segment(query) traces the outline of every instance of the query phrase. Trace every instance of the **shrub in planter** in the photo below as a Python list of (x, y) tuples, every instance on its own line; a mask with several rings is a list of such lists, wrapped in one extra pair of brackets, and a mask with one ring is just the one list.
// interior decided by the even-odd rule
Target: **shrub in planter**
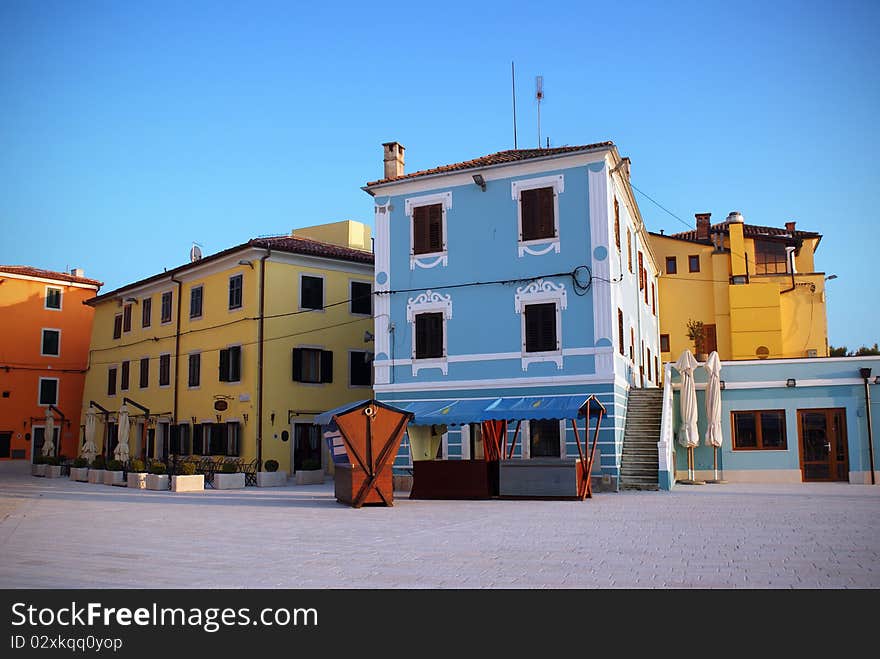
[(123, 467), (123, 463), (120, 461), (115, 459), (111, 459), (107, 464), (107, 469), (111, 471), (122, 471)]
[(279, 462), (273, 459), (271, 459), (266, 461), (264, 467), (266, 472), (276, 472), (279, 467)]
[(93, 460), (91, 464), (91, 469), (105, 469), (106, 467), (105, 458), (101, 455), (97, 455)]
[(306, 471), (310, 471), (317, 470), (321, 469), (321, 465), (320, 461), (313, 458), (302, 461), (302, 470)]
[(130, 463), (130, 471), (136, 473), (146, 473), (146, 467), (144, 461), (137, 459), (133, 459)]
[(156, 461), (151, 464), (149, 471), (150, 474), (157, 475), (162, 475), (166, 474), (167, 469), (165, 464), (161, 462)]
[(189, 476), (190, 475), (195, 475), (196, 471), (196, 465), (191, 462), (187, 461), (180, 464), (179, 469), (181, 475)]
[(78, 469), (87, 468), (89, 464), (87, 460), (82, 457), (75, 458), (71, 466)]
[(224, 463), (221, 467), (221, 473), (226, 474), (233, 474), (238, 472), (238, 465), (234, 463)]
[(71, 464), (70, 473), (70, 480), (81, 482), (84, 482), (88, 480), (88, 460), (82, 457), (75, 458)]

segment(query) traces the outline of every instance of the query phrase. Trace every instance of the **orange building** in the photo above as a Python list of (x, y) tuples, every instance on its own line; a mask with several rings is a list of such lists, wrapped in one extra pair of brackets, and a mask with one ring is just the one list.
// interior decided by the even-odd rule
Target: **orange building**
[(26, 266), (0, 266), (0, 460), (11, 459), (29, 460), (42, 449), (47, 411), (53, 414), (55, 455), (76, 457), (81, 439), (80, 414), (94, 309), (83, 302), (96, 296), (102, 282), (84, 277), (81, 269), (73, 269), (70, 274), (48, 271)]

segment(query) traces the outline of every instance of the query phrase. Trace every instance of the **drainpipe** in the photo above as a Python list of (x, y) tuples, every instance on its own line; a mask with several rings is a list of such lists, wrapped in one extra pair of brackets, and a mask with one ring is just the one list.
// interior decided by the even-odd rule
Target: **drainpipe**
[(795, 279), (794, 264), (793, 258), (795, 249), (791, 248), (787, 248), (788, 250), (788, 256), (789, 268), (791, 275), (791, 287), (780, 291), (780, 294), (784, 294), (792, 291), (796, 289)]
[(262, 466), (262, 439), (263, 417), (263, 383), (264, 337), (264, 318), (265, 296), (265, 263), (271, 254), (271, 248), (266, 248), (266, 253), (260, 260), (260, 284), (259, 307), (258, 342), (258, 374), (257, 385), (258, 389), (257, 400), (258, 407), (257, 414), (257, 435), (256, 439), (257, 457), (258, 465)]
[(180, 335), (181, 321), (182, 299), (182, 281), (176, 279), (172, 275), (171, 281), (177, 283), (177, 309), (175, 335), (175, 372), (174, 379), (173, 400), (172, 423), (177, 425), (178, 421), (178, 396), (179, 384), (180, 362)]
[(864, 381), (864, 386), (866, 410), (867, 427), (870, 471), (871, 483), (873, 486), (875, 483), (874, 464), (872, 423), (871, 406), (869, 383), (871, 372), (871, 368), (860, 368), (860, 374)]

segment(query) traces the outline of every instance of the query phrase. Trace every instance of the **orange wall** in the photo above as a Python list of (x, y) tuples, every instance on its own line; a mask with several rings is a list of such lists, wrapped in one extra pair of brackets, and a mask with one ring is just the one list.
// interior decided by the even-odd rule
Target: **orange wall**
[[(94, 310), (82, 302), (96, 295), (96, 289), (76, 287), (66, 282), (50, 282), (13, 278), (0, 272), (0, 432), (9, 431), (13, 432), (10, 454), (17, 449), (25, 449), (25, 458), (30, 459), (30, 437), (33, 425), (43, 426), (47, 406), (39, 406), (39, 381), (41, 377), (59, 378), (57, 407), (70, 421), (70, 427), (65, 422), (61, 429), (61, 447), (59, 453), (69, 457), (76, 457), (81, 438), (80, 415), (84, 382)], [(42, 328), (61, 329), (60, 356), (41, 356)], [(61, 311), (45, 309), (46, 286), (62, 288)], [(59, 422), (56, 414), (56, 428)]]

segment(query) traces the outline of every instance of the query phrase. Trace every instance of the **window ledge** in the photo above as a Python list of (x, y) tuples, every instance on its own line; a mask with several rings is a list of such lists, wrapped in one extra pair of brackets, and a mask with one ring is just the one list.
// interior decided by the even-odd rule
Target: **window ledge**
[(416, 377), (421, 369), (435, 368), (439, 368), (444, 376), (448, 374), (448, 357), (442, 357), (440, 358), (432, 358), (412, 359), (412, 375)]
[(558, 236), (554, 237), (518, 242), (518, 257), (522, 257), (526, 254), (539, 256), (549, 253), (552, 249), (556, 254), (560, 253), (560, 241)]
[(533, 363), (552, 362), (556, 364), (560, 371), (563, 367), (563, 358), (561, 350), (525, 353), (521, 357), (522, 370), (527, 371), (529, 365)]
[(445, 268), (448, 264), (448, 250), (442, 250), (444, 251), (421, 254), (411, 254), (410, 259), (410, 269), (414, 270), (417, 266), (424, 269), (429, 269), (441, 265)]

